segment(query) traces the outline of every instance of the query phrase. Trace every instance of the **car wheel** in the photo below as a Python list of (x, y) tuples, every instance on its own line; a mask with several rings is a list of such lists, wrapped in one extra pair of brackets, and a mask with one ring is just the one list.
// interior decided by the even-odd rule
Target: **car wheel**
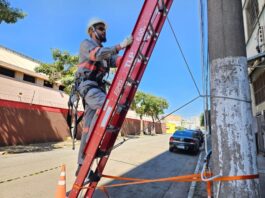
[(169, 149), (170, 152), (173, 152), (174, 150), (173, 146), (172, 148), (171, 146)]
[(196, 155), (199, 153), (200, 149), (200, 147), (198, 145), (195, 149), (194, 147), (193, 154)]

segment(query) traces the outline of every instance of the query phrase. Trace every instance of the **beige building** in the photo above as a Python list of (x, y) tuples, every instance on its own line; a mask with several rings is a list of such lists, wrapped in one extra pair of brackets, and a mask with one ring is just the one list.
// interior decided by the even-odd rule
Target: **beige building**
[(55, 107), (63, 108), (67, 108), (68, 95), (63, 92), (63, 87), (59, 84), (53, 84), (49, 83), (47, 75), (36, 73), (34, 70), (34, 68), (40, 65), (40, 62), (2, 46), (0, 46), (0, 99), (8, 100), (40, 105)]
[[(58, 83), (51, 84), (47, 76), (43, 74), (35, 73), (34, 68), (40, 65), (40, 62), (22, 54), (2, 46), (0, 46), (0, 131), (0, 146), (11, 145), (24, 144), (40, 142), (45, 142), (60, 141), (69, 136), (69, 131), (66, 120), (68, 108), (68, 102), (69, 96), (63, 92), (63, 86)], [(121, 135), (131, 135), (140, 134), (140, 129), (141, 123), (139, 117), (135, 112), (129, 110), (123, 126), (121, 130)], [(147, 133), (150, 133), (152, 128), (152, 119), (149, 117), (143, 117), (143, 125)], [(155, 123), (155, 129), (156, 133), (161, 133), (165, 130), (162, 123)], [(78, 132), (78, 138), (79, 138), (82, 130), (82, 126), (80, 126)], [(82, 105), (80, 105), (80, 111), (82, 111)]]
[(199, 116), (195, 116), (187, 119), (183, 119), (182, 122), (182, 127), (186, 128), (187, 129), (196, 129), (200, 128), (200, 118)]
[(40, 142), (45, 142), (60, 141), (69, 136), (66, 120), (68, 95), (63, 92), (63, 87), (59, 84), (50, 84), (46, 75), (35, 73), (34, 68), (40, 65), (40, 62), (24, 55), (2, 46), (0, 46), (0, 126), (0, 146), (9, 145), (24, 144)]

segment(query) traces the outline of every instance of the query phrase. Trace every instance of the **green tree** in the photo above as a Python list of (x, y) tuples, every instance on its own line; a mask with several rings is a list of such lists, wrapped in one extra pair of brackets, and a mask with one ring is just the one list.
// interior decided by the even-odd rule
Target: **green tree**
[(204, 125), (204, 113), (201, 113), (200, 118), (200, 126), (204, 127), (205, 123)]
[(146, 106), (145, 102), (146, 94), (144, 92), (138, 91), (137, 91), (131, 105), (131, 109), (133, 110), (139, 115), (140, 119), (140, 133), (143, 134), (143, 117), (145, 114), (145, 110)]
[(69, 54), (69, 52), (65, 51), (63, 52), (58, 49), (53, 49), (52, 52), (52, 56), (54, 61), (55, 62), (50, 64), (48, 63), (44, 63), (40, 65), (41, 66), (35, 68), (35, 71), (39, 73), (43, 73), (47, 75), (49, 77), (49, 81), (52, 83), (59, 81), (65, 87), (64, 91), (69, 94), (71, 90), (71, 87), (74, 81), (74, 73), (75, 73), (77, 69), (76, 65), (78, 64), (78, 56), (74, 56)]
[(4, 21), (6, 23), (16, 23), (18, 19), (21, 19), (25, 17), (26, 15), (26, 13), (25, 13), (19, 9), (10, 7), (10, 3), (5, 0), (0, 0), (0, 24)]
[[(205, 127), (205, 130), (209, 131), (210, 135), (211, 133), (211, 111), (209, 110), (205, 110), (205, 116), (203, 112), (200, 116), (200, 125), (203, 127)], [(204, 122), (205, 117), (206, 119)], [(205, 125), (206, 123), (206, 127)]]
[(152, 118), (153, 130), (154, 128), (156, 119), (157, 120), (159, 120), (159, 115), (163, 114), (164, 113), (164, 109), (168, 108), (168, 104), (166, 100), (162, 98), (148, 94), (145, 93), (140, 91), (137, 91), (137, 92), (132, 103), (131, 108), (133, 110), (140, 116), (141, 122), (141, 134), (143, 131), (143, 122), (142, 117), (145, 115), (149, 116)]
[(159, 120), (159, 115), (164, 114), (164, 110), (168, 108), (168, 102), (164, 99), (160, 97), (154, 96), (150, 94), (147, 94), (146, 100), (146, 107), (145, 111), (146, 115), (151, 117), (152, 119), (152, 133), (155, 133), (155, 121), (158, 120)]

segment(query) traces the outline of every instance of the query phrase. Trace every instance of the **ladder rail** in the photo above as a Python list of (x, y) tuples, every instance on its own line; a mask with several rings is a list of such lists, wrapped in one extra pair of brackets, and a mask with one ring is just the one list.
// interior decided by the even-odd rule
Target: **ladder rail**
[[(131, 79), (137, 79), (134, 81), (140, 81), (144, 72), (145, 68), (148, 62), (142, 62), (142, 63), (138, 65), (138, 67), (140, 68), (136, 69), (135, 68), (137, 68), (137, 66), (136, 64), (134, 69), (133, 67), (134, 71), (135, 72), (129, 76)], [(148, 45), (148, 44), (146, 45), (150, 47), (148, 48), (147, 48), (145, 53), (142, 54), (147, 54), (147, 57), (150, 56), (154, 48), (154, 45)], [(138, 86), (137, 86), (133, 88), (131, 88), (135, 91), (131, 93), (131, 92), (127, 95), (131, 94), (133, 96), (126, 96), (124, 93), (123, 96), (125, 95), (124, 99), (125, 98), (131, 98), (133, 99), (134, 96)], [(157, 29), (161, 28), (163, 23), (164, 23), (165, 19), (164, 18), (164, 22), (163, 20), (162, 23), (158, 21), (157, 20), (157, 24), (155, 26), (157, 25)], [(137, 78), (136, 75), (135, 76), (136, 77), (130, 77), (134, 75), (133, 74), (135, 74), (139, 75), (138, 76)], [(130, 105), (132, 101), (132, 100), (128, 102)], [(143, 66), (141, 65), (145, 65), (144, 69), (143, 67), (142, 69)], [(139, 72), (140, 70), (140, 75), (138, 74)], [(159, 27), (158, 24), (161, 24)], [(116, 124), (111, 124), (114, 125)], [(152, 42), (151, 40), (150, 42)], [(122, 101), (121, 103), (123, 103)], [(103, 145), (105, 145), (104, 143)]]
[[(108, 132), (107, 128), (109, 123), (116, 127), (120, 128), (128, 111), (129, 105), (132, 101), (138, 86), (138, 84), (129, 86), (127, 80), (129, 77), (139, 82), (141, 79), (149, 59), (154, 48), (156, 39), (155, 35), (145, 43), (144, 39), (148, 33), (149, 27), (153, 19), (154, 24), (152, 27), (159, 33), (161, 30), (166, 17), (151, 18), (154, 17), (154, 13), (157, 12), (158, 2), (152, 1), (145, 1), (133, 32), (133, 36), (135, 39), (131, 47), (126, 50), (121, 61), (121, 65), (118, 69), (112, 85), (107, 95), (103, 108), (100, 109), (91, 137), (87, 143), (85, 150), (86, 155), (84, 161), (71, 192), (70, 193), (69, 197), (77, 197), (80, 192), (82, 186), (95, 157), (97, 150), (100, 148), (107, 150), (112, 148), (119, 132), (114, 133)], [(109, 156), (107, 155), (101, 158), (96, 169), (99, 173), (102, 173)], [(92, 182), (87, 190), (85, 197), (91, 197), (98, 182)], [(117, 109), (117, 104), (121, 104), (128, 99), (128, 105), (126, 109), (122, 109), (118, 114)], [(174, 0), (165, 0), (168, 8), (168, 10)], [(139, 54), (141, 53), (148, 59), (142, 59), (139, 64)], [(90, 145), (93, 143), (99, 146)], [(153, 12), (149, 13), (151, 9)], [(142, 20), (143, 17), (146, 21)], [(149, 19), (146, 24), (147, 18)]]
[[(123, 57), (121, 61), (121, 65), (118, 69), (115, 77), (108, 93), (104, 104), (100, 111), (99, 116), (94, 126), (94, 130), (94, 131), (98, 131), (95, 128), (100, 122), (105, 128), (114, 110), (113, 106), (116, 106), (118, 100), (121, 95), (121, 90), (125, 83), (131, 69), (131, 65), (135, 64), (135, 57), (138, 53), (139, 51), (139, 47), (143, 41), (143, 37), (145, 32), (146, 32), (146, 26), (145, 29), (141, 28), (141, 25), (137, 24), (135, 27), (132, 34), (134, 38), (136, 38), (132, 44), (128, 49), (126, 49)], [(143, 15), (145, 14), (150, 15), (153, 13), (147, 13), (142, 11), (150, 4), (151, 4), (154, 8), (156, 4), (155, 1), (145, 1), (145, 2), (142, 9), (140, 14), (138, 20), (143, 17), (143, 19), (147, 17)], [(107, 111), (108, 118), (107, 116), (106, 118), (106, 112), (104, 117), (101, 116), (103, 111)], [(87, 151), (88, 143), (85, 148), (85, 151)], [(93, 141), (91, 137), (89, 141)], [(112, 94), (112, 97), (109, 96)]]
[[(104, 137), (103, 140), (102, 145), (106, 145), (103, 150), (112, 149), (112, 148), (114, 145), (118, 133), (114, 135), (110, 135), (109, 139)], [(141, 64), (137, 67), (140, 67), (138, 69), (139, 71), (134, 72), (136, 75), (136, 81), (140, 81), (143, 75), (145, 69), (147, 65), (149, 60), (146, 61), (148, 62), (142, 61)], [(109, 156), (103, 156), (105, 157), (101, 158), (98, 164), (98, 169), (97, 167), (96, 172), (101, 172), (103, 171), (106, 164)], [(127, 97), (125, 96), (124, 98), (127, 98), (132, 99), (127, 103), (131, 104), (132, 101), (135, 94), (137, 90), (138, 86), (134, 86), (136, 87), (131, 88), (130, 92)], [(93, 182), (89, 185), (90, 189), (86, 194), (89, 198), (90, 197), (92, 196), (96, 186), (98, 182)], [(155, 22), (158, 23), (155, 25), (157, 30), (161, 30), (162, 27), (164, 22), (165, 22), (165, 18), (160, 18), (163, 20)], [(148, 45), (147, 43), (147, 46), (151, 46), (146, 49), (146, 53), (142, 53), (144, 54), (151, 55), (155, 45)], [(121, 124), (117, 126), (120, 128), (125, 118), (127, 111), (126, 111), (124, 115), (124, 116), (119, 116), (120, 120), (116, 122)], [(110, 141), (112, 140), (113, 137), (114, 141)], [(111, 125), (115, 125), (117, 124), (113, 124)]]

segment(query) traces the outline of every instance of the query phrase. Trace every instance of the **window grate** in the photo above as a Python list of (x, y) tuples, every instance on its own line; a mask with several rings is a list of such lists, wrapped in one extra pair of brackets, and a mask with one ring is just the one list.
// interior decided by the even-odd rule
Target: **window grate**
[(3, 75), (8, 76), (14, 78), (15, 76), (15, 72), (16, 71), (12, 70), (2, 67), (0, 67), (0, 74)]
[(53, 87), (53, 83), (51, 83), (48, 81), (44, 80), (44, 84), (42, 84), (46, 87), (54, 88)]
[(255, 97), (255, 101), (256, 105), (258, 105), (264, 102), (265, 100), (265, 72), (262, 74), (261, 74), (255, 82), (253, 82), (254, 93)]
[(24, 74), (23, 79), (23, 80), (28, 82), (35, 83), (36, 80), (34, 76), (29, 76), (31, 75)]

